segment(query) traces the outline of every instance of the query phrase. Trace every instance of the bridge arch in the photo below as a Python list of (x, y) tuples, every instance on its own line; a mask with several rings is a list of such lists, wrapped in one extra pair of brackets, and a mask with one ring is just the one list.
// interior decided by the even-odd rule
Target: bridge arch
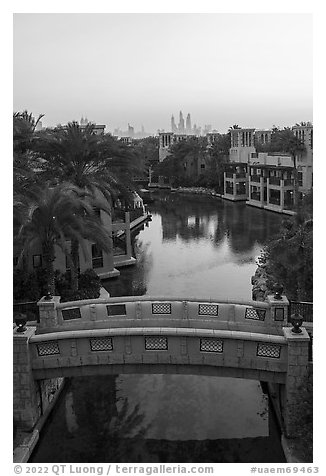
[(120, 373), (173, 373), (224, 376), (253, 379), (284, 385), (287, 411), (285, 417), (288, 436), (293, 432), (291, 416), (298, 400), (298, 388), (307, 374), (309, 336), (305, 330), (300, 334), (294, 334), (286, 321), (288, 301), (285, 297), (275, 301), (271, 295), (266, 303), (207, 300), (154, 298), (138, 296), (63, 303), (56, 296), (50, 301), (40, 300), (40, 322), (38, 327), (28, 327), (24, 333), (14, 332), (14, 362), (18, 372), (14, 384), (18, 402), (16, 416), (23, 423), (33, 427), (37, 418), (35, 383), (39, 380), (60, 377)]

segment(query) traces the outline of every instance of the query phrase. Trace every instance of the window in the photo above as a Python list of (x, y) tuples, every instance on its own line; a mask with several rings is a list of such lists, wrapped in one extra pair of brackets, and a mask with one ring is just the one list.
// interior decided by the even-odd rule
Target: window
[(201, 164), (200, 168), (201, 166), (201, 169), (205, 169), (205, 164)]
[(92, 244), (92, 267), (94, 268), (98, 268), (103, 267), (103, 255), (102, 251), (98, 246), (97, 244)]
[(33, 255), (33, 268), (38, 268), (42, 266), (42, 255)]
[(303, 172), (298, 171), (297, 173), (298, 175), (298, 185), (302, 187), (303, 185)]

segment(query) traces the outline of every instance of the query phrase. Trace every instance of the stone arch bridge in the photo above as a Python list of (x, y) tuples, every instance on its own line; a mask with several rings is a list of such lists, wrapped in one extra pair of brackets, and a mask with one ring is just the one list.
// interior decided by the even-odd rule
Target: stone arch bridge
[(48, 300), (44, 298), (38, 303), (40, 320), (36, 325), (28, 326), (23, 333), (14, 328), (14, 418), (17, 425), (23, 428), (32, 429), (40, 417), (38, 381), (60, 377), (81, 376), (116, 373), (177, 373), (235, 377), (253, 379), (280, 385), (284, 411), (283, 417), (287, 435), (291, 436), (295, 431), (295, 416), (299, 399), (299, 390), (309, 373), (308, 351), (309, 336), (304, 328), (300, 334), (293, 333), (288, 323), (288, 312), (289, 302), (284, 295), (280, 300), (268, 295), (267, 302), (245, 301), (232, 301), (138, 296), (88, 300), (65, 303), (60, 303), (60, 297), (56, 296)]

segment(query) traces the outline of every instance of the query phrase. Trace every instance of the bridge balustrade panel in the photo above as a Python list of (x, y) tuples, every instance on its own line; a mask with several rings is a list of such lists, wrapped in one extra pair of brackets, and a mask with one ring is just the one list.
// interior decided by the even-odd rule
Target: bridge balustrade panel
[(159, 326), (170, 326), (214, 328), (226, 329), (231, 328), (237, 328), (256, 329), (260, 332), (279, 333), (285, 322), (286, 316), (277, 322), (272, 315), (271, 309), (268, 303), (253, 302), (239, 303), (184, 299), (162, 299), (139, 297), (132, 297), (111, 298), (107, 300), (92, 300), (58, 304), (56, 310), (58, 314), (58, 328), (42, 329), (42, 332), (64, 330), (122, 327), (127, 325), (138, 326), (146, 325)]
[(144, 365), (151, 366), (151, 371), (158, 373), (174, 373), (170, 366), (178, 366), (177, 373), (195, 373), (223, 375), (284, 383), (287, 366), (287, 345), (284, 337), (222, 330), (178, 328), (138, 327), (136, 328), (124, 328), (88, 330), (69, 332), (62, 332), (33, 336), (30, 341), (30, 350), (34, 377), (39, 379), (57, 376), (86, 375), (101, 373), (113, 373), (117, 371), (116, 366), (122, 366), (121, 372), (146, 372)]

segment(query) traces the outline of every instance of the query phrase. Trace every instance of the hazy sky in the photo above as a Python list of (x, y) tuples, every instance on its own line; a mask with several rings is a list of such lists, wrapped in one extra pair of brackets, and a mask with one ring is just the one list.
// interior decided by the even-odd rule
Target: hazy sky
[(170, 129), (170, 117), (173, 112), (177, 123), (180, 110), (191, 113), (192, 122), (198, 125), (210, 124), (224, 133), (229, 126), (236, 123), (243, 127), (269, 127), (274, 124), (282, 126), (312, 119), (312, 14), (230, 14), (210, 13), (176, 14), (150, 13), (38, 14), (14, 14), (14, 111), (26, 110), (36, 115), (44, 112), (43, 124), (48, 126), (80, 119), (82, 115), (97, 123), (107, 124), (107, 131), (119, 127), (126, 131), (128, 122), (138, 130), (144, 125), (146, 131), (155, 131), (159, 128)]

